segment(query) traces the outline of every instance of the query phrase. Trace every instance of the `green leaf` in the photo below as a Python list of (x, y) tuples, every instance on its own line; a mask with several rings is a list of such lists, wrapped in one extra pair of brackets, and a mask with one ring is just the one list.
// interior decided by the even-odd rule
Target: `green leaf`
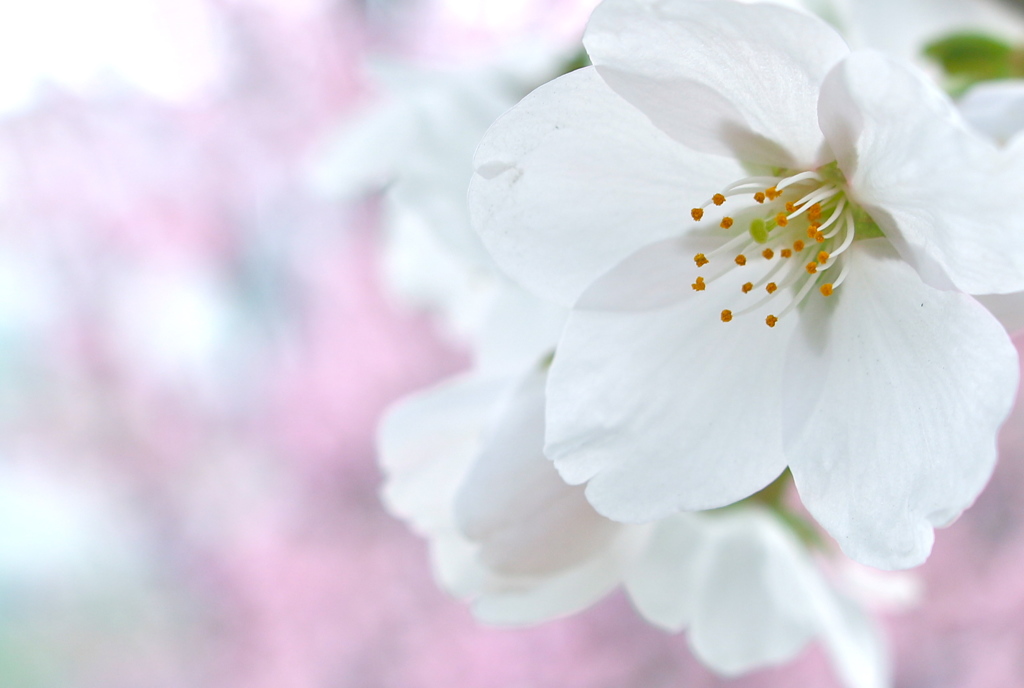
[(979, 33), (958, 33), (943, 38), (926, 45), (924, 52), (926, 56), (939, 63), (948, 75), (955, 77), (968, 77), (975, 80), (1007, 78), (1012, 75), (1011, 58), (1014, 51), (1011, 45), (999, 39)]

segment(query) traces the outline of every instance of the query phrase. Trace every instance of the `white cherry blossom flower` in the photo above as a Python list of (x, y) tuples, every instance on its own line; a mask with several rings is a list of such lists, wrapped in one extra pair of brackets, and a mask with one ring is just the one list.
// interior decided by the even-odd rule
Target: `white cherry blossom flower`
[(736, 507), (714, 514), (676, 514), (653, 524), (625, 525), (603, 518), (586, 502), (582, 487), (566, 485), (543, 454), (545, 371), (535, 366), (523, 375), (469, 375), (406, 399), (394, 407), (382, 422), (379, 445), (386, 476), (385, 503), (429, 539), (436, 576), (446, 590), (471, 603), (474, 614), (483, 622), (500, 625), (532, 624), (576, 612), (597, 602), (617, 586), (624, 586), (635, 607), (651, 623), (674, 633), (686, 629), (694, 654), (713, 670), (729, 676), (790, 660), (813, 638), (823, 642), (839, 675), (850, 688), (879, 688), (889, 684), (885, 645), (868, 615), (828, 585), (804, 547), (773, 513), (758, 507)]
[(967, 293), (1007, 293), (1024, 288), (1024, 234), (1018, 230), (1024, 190), (1020, 161), (968, 130), (946, 96), (910, 67), (870, 51), (851, 53), (839, 35), (820, 19), (776, 6), (713, 0), (606, 0), (593, 14), (584, 41), (594, 65), (561, 77), (532, 93), (492, 127), (478, 149), (469, 207), (485, 244), (501, 267), (531, 290), (573, 308), (548, 380), (546, 453), (569, 484), (587, 483), (586, 496), (599, 512), (615, 520), (638, 523), (733, 503), (763, 488), (789, 466), (806, 507), (853, 559), (882, 568), (912, 567), (928, 557), (936, 527), (950, 523), (978, 494), (993, 470), (997, 429), (1013, 405), (1018, 360), (1004, 328)]
[(556, 75), (570, 59), (569, 48), (533, 42), (475, 64), (437, 65), (379, 62), (372, 65), (370, 75), (383, 94), (342, 126), (325, 144), (311, 167), (311, 183), (320, 193), (348, 200), (383, 190), (382, 227), (384, 231), (383, 272), (390, 291), (406, 304), (435, 314), (444, 333), (476, 346), (476, 335), (494, 315), (508, 288), (507, 280), (497, 272), (469, 222), (465, 196), (472, 169), (473, 149), (492, 122), (532, 88)]

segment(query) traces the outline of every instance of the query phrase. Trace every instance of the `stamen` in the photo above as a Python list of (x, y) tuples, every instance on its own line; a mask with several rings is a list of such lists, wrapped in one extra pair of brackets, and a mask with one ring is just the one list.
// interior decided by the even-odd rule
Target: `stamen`
[(782, 258), (790, 258), (793, 254), (792, 250), (788, 248), (783, 248), (780, 253)]
[(721, 220), (720, 227), (724, 229), (728, 229), (732, 227), (733, 223), (733, 218), (726, 216)]
[(809, 277), (794, 298), (779, 315), (779, 319), (784, 317), (803, 301), (810, 290), (814, 285), (816, 281), (814, 277)]
[(822, 208), (820, 202), (815, 202), (809, 207), (808, 212), (808, 220), (813, 223), (816, 223), (821, 216)]
[(758, 192), (754, 194), (754, 200), (758, 203), (764, 203), (765, 199), (766, 198), (764, 193), (759, 191)]
[(764, 192), (768, 199), (773, 201), (782, 195), (782, 192), (777, 189), (777, 186), (773, 186), (768, 188)]
[(762, 251), (762, 255), (766, 260), (770, 260), (774, 257), (774, 253), (771, 248), (767, 248)]
[(774, 315), (769, 314), (766, 318), (766, 323), (768, 327), (773, 328), (776, 324), (778, 322), (778, 318)]
[(731, 321), (733, 316), (731, 311), (727, 309), (721, 311), (721, 321), (726, 323)]
[(721, 193), (717, 193), (712, 196), (712, 201), (716, 206), (720, 206), (724, 204), (727, 198)]
[(737, 265), (742, 266), (746, 265), (746, 257), (742, 254), (740, 254), (736, 256), (734, 260)]
[(741, 286), (741, 288), (743, 293), (748, 293), (752, 290), (754, 286), (752, 282), (748, 282)]
[(801, 240), (796, 240), (793, 245), (793, 250), (798, 253), (803, 251), (805, 246), (804, 242)]
[(821, 250), (817, 257), (817, 263), (824, 265), (829, 259), (830, 255), (827, 251)]
[[(833, 186), (829, 186), (822, 188), (816, 189), (806, 195), (795, 203), (796, 211), (790, 211), (790, 219), (799, 216), (804, 210), (818, 205), (818, 217), (820, 217), (820, 203), (826, 201), (839, 193), (839, 189)], [(808, 217), (813, 222), (815, 218), (811, 218), (809, 213)]]
[(774, 293), (777, 289), (778, 288), (776, 283), (774, 282), (769, 282), (766, 286), (766, 291), (770, 294)]
[(826, 237), (825, 236), (821, 231), (817, 231), (816, 233), (815, 231), (814, 237), (815, 241), (819, 243), (823, 243), (824, 242)]
[(847, 250), (852, 243), (855, 237), (855, 223), (852, 210), (847, 210), (844, 214), (845, 218), (845, 224), (847, 232), (843, 242), (838, 249), (835, 249), (830, 256), (831, 261), (827, 267), (830, 267), (841, 254)]
[(725, 253), (733, 253), (738, 247), (742, 247), (739, 252), (744, 252), (754, 245), (746, 234), (740, 233), (727, 242), (714, 250), (707, 256), (709, 260)]
[(698, 268), (702, 267), (708, 263), (709, 261), (706, 256), (702, 253), (695, 254), (694, 260)]
[(798, 205), (791, 201), (785, 203), (786, 213), (794, 213), (798, 209)]
[(849, 267), (848, 261), (844, 260), (842, 269), (838, 278), (832, 283), (833, 289), (837, 289), (841, 285), (845, 279), (848, 273)]
[(824, 283), (820, 288), (820, 293), (825, 297), (831, 296), (833, 292), (834, 287), (834, 283)]
[(731, 183), (723, 189), (723, 193), (726, 194), (740, 187), (755, 184), (759, 186), (775, 181), (778, 178), (767, 176), (750, 176)]
[(693, 208), (691, 211), (691, 216), (694, 221), (700, 221), (704, 214), (704, 210), (701, 208)]
[(695, 282), (691, 285), (693, 290), (698, 291), (703, 291), (707, 288), (703, 276), (698, 276)]
[(808, 179), (812, 179), (817, 181), (821, 181), (821, 177), (815, 171), (806, 171), (787, 178), (779, 182), (774, 188), (780, 191), (794, 184)]
[(785, 213), (780, 212), (776, 215), (775, 219), (777, 226), (784, 227), (788, 225), (788, 219)]
[[(829, 217), (819, 228), (820, 231), (823, 231), (837, 221), (841, 216), (847, 203), (845, 197), (842, 197), (838, 202)], [(839, 230), (839, 226), (835, 230), (825, 235), (826, 238), (830, 238), (836, 234)]]
[(806, 271), (810, 274), (815, 274), (817, 271), (818, 263), (812, 261), (805, 266)]

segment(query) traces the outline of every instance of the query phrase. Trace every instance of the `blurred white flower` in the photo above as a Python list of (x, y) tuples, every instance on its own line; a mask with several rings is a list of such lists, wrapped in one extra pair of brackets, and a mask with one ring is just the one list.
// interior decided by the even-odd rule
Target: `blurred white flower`
[(1024, 288), (1024, 236), (1012, 223), (1024, 193), (1020, 162), (966, 129), (948, 98), (911, 69), (873, 52), (854, 52), (821, 20), (777, 6), (682, 0), (607, 0), (593, 13), (584, 41), (595, 67), (578, 70), (538, 89), (492, 127), (478, 149), (469, 205), (484, 241), (499, 265), (529, 288), (574, 309), (557, 349), (548, 390), (546, 453), (570, 484), (588, 483), (586, 496), (601, 514), (625, 522), (655, 521), (679, 510), (703, 510), (731, 504), (765, 487), (789, 465), (805, 505), (852, 558), (884, 569), (914, 566), (928, 557), (936, 526), (946, 525), (974, 500), (992, 472), (997, 429), (1012, 406), (1017, 378), (1017, 354), (1000, 324), (967, 293), (1008, 292)]
[(902, 59), (917, 60), (924, 66), (928, 66), (923, 57), (923, 48), (927, 43), (957, 31), (979, 31), (1018, 41), (1024, 39), (1024, 16), (1009, 3), (998, 0), (802, 0), (803, 5), (828, 21), (843, 34), (844, 38), (855, 48), (870, 47)]
[(484, 622), (502, 625), (530, 624), (573, 613), (591, 605), (622, 584), (639, 612), (650, 622), (673, 633), (687, 628), (695, 656), (718, 672), (729, 676), (791, 659), (813, 637), (822, 640), (846, 685), (863, 688), (887, 685), (886, 656), (878, 631), (859, 608), (830, 588), (801, 544), (773, 513), (757, 507), (736, 507), (719, 513), (674, 515), (650, 525), (625, 525), (600, 517), (586, 501), (582, 488), (565, 485), (543, 453), (545, 371), (535, 366), (526, 375), (469, 375), (402, 401), (389, 412), (381, 427), (379, 446), (387, 479), (384, 495), (389, 508), (429, 540), (436, 576), (452, 594), (471, 602), (474, 614)]
[[(959, 109), (967, 121), (978, 130), (999, 144), (1010, 147), (1017, 155), (1024, 154), (1024, 137), (1019, 135), (1024, 127), (1024, 80), (1008, 79), (980, 83), (966, 92), (958, 102)], [(1011, 333), (1024, 329), (1024, 291), (1011, 294), (995, 294), (978, 296), (979, 300), (996, 316)]]
[(1018, 137), (1024, 126), (1024, 80), (1014, 79), (981, 82), (965, 93), (958, 103), (961, 113), (970, 124), (1001, 145), (1024, 145), (1024, 139)]
[(509, 284), (497, 272), (470, 225), (466, 203), (466, 190), (473, 172), (473, 151), (489, 125), (535, 86), (556, 75), (570, 57), (568, 50), (547, 45), (528, 45), (473, 67), (441, 68), (378, 62), (369, 74), (384, 92), (381, 98), (341, 128), (313, 165), (312, 183), (321, 193), (349, 199), (386, 188), (383, 222), (385, 232), (384, 271), (389, 288), (409, 305), (438, 313), (449, 334), (472, 342)]

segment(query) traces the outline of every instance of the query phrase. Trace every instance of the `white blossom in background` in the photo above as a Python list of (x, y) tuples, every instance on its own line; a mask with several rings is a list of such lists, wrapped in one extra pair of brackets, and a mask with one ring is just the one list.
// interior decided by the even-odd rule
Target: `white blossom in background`
[[(965, 119), (974, 127), (997, 143), (1019, 154), (1024, 154), (1024, 137), (1019, 135), (1024, 128), (1024, 80), (1008, 79), (980, 83), (969, 90), (959, 99), (958, 106)], [(1002, 322), (1009, 332), (1014, 333), (1024, 329), (1024, 292), (980, 296), (979, 300)], [(1014, 221), (1019, 231), (1024, 232), (1024, 220), (1018, 219)]]
[(469, 223), (465, 192), (473, 172), (472, 156), (477, 143), (495, 119), (536, 86), (557, 75), (573, 55), (566, 48), (543, 44), (522, 45), (497, 59), (471, 66), (432, 68), (427, 65), (377, 63), (370, 74), (383, 92), (380, 98), (340, 128), (314, 165), (312, 182), (322, 193), (348, 199), (385, 189), (382, 224), (385, 234), (383, 265), (388, 288), (409, 305), (435, 312), (449, 333), (471, 343), (503, 299), (510, 285), (497, 271)]
[(597, 602), (616, 587), (623, 586), (639, 612), (650, 622), (673, 633), (686, 629), (694, 654), (709, 667), (728, 677), (793, 658), (812, 638), (823, 642), (843, 683), (854, 688), (889, 685), (885, 645), (867, 614), (828, 585), (803, 545), (774, 513), (757, 506), (741, 506), (710, 514), (678, 514), (648, 525), (625, 525), (600, 517), (586, 501), (582, 488), (566, 485), (543, 454), (545, 370), (536, 365), (521, 374), (470, 374), (404, 400), (391, 409), (381, 425), (379, 446), (386, 477), (384, 496), (389, 508), (429, 540), (436, 577), (450, 593), (471, 603), (474, 614), (483, 622), (501, 625), (532, 624), (577, 612)]
[(651, 522), (681, 510), (704, 510), (731, 504), (763, 488), (789, 466), (804, 504), (853, 559), (882, 568), (912, 567), (928, 557), (936, 527), (946, 525), (974, 500), (993, 471), (997, 429), (1014, 403), (1017, 355), (1003, 327), (969, 293), (1004, 293), (1024, 289), (1024, 235), (1014, 226), (1024, 200), (1023, 161), (969, 131), (946, 96), (911, 67), (872, 51), (851, 53), (839, 35), (820, 19), (780, 7), (715, 0), (605, 0), (592, 17), (583, 40), (595, 67), (578, 70), (540, 88), (495, 123), (478, 149), (469, 207), (485, 244), (501, 267), (531, 290), (573, 309), (549, 374), (545, 452), (569, 484), (587, 483), (586, 496), (601, 514), (623, 522)]
[(933, 66), (924, 60), (923, 49), (930, 42), (958, 31), (978, 31), (1018, 42), (1024, 39), (1024, 16), (1009, 3), (1001, 0), (802, 0), (801, 4), (833, 25), (854, 48), (874, 48), (897, 58), (916, 61), (925, 68)]

